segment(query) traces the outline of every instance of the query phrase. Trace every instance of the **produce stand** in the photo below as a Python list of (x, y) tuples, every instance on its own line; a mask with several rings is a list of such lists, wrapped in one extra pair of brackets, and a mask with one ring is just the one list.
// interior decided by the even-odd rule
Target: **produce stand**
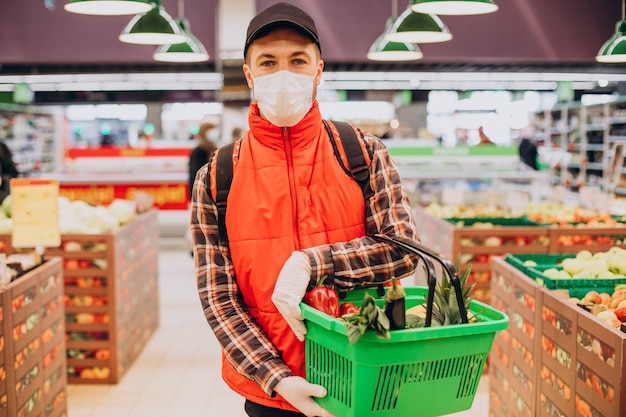
[(2, 322), (0, 329), (3, 345), (0, 349), (0, 367), (2, 374), (0, 385), (0, 416), (40, 416), (55, 417), (66, 415), (67, 411), (66, 384), (67, 386), (64, 327), (63, 286), (62, 260), (57, 257), (53, 257), (8, 284), (1, 292)]
[[(463, 269), (467, 263), (471, 263), (472, 273), (469, 279), (476, 283), (473, 295), (477, 300), (490, 303), (491, 295), (490, 279), (491, 273), (490, 261), (496, 257), (502, 257), (507, 253), (548, 253), (550, 249), (550, 239), (549, 228), (530, 221), (517, 219), (462, 219), (448, 220), (435, 217), (419, 207), (415, 207), (414, 211), (416, 222), (421, 240), (424, 244), (438, 251), (453, 262), (460, 255), (463, 260), (459, 269)], [(493, 227), (487, 228), (481, 228), (473, 226), (476, 221), (493, 223)], [(455, 220), (463, 221), (465, 225), (460, 227)]]
[[(476, 282), (474, 297), (482, 302), (490, 302), (491, 261), (507, 254), (568, 254), (592, 247), (594, 251), (605, 251), (613, 246), (626, 247), (626, 225), (620, 223), (615, 227), (595, 227), (576, 225), (558, 225), (534, 223), (523, 218), (511, 219), (470, 218), (466, 219), (443, 219), (432, 215), (419, 207), (415, 207), (414, 212), (418, 229), (423, 243), (437, 250), (450, 259), (454, 260), (460, 255), (462, 260), (461, 269), (469, 262), (472, 267), (472, 274), (469, 279)], [(490, 228), (474, 227), (476, 222), (494, 224)]]
[(499, 398), (502, 412), (494, 415), (534, 416), (535, 404), (536, 375), (538, 364), (538, 357), (533, 355), (540, 347), (539, 329), (540, 319), (539, 285), (521, 273), (514, 279), (509, 275), (498, 274), (494, 269), (491, 282), (492, 292), (492, 306), (497, 309), (503, 309), (510, 317), (509, 330), (496, 335), (493, 348), (489, 358), (489, 365), (490, 381), (500, 381), (489, 385), (497, 389), (490, 394), (490, 399)]
[[(157, 211), (153, 209), (143, 213), (114, 232), (106, 234), (65, 234), (61, 236), (62, 244), (61, 248), (46, 248), (45, 256), (61, 257), (63, 261), (65, 317), (65, 327), (67, 343), (67, 372), (68, 384), (117, 384), (139, 355), (159, 324), (158, 265), (158, 224)], [(8, 250), (13, 250), (8, 236), (0, 239), (6, 242)]]
[(622, 223), (618, 223), (618, 227), (552, 227), (550, 230), (550, 248), (549, 253), (557, 254), (564, 253), (574, 253), (592, 247), (594, 251), (598, 252), (607, 250), (614, 246), (626, 247), (626, 224)]
[[(511, 316), (511, 336), (508, 341), (500, 334), (496, 336), (490, 356), (490, 392), (490, 414), (495, 416), (620, 417), (626, 415), (626, 376), (624, 358), (626, 343), (626, 333), (600, 320), (587, 311), (563, 298), (554, 291), (546, 288), (503, 259), (498, 258), (492, 261), (492, 286), (495, 306), (507, 306)], [(532, 370), (517, 363), (519, 369), (530, 371), (525, 376), (530, 383), (524, 385), (531, 390), (521, 389), (517, 376), (514, 337), (517, 316), (528, 317), (529, 306), (511, 302), (517, 286), (535, 294), (534, 321), (525, 320), (523, 326), (534, 329), (534, 343), (523, 346), (528, 349), (527, 356), (535, 362)], [(580, 296), (584, 290), (573, 288), (570, 292), (570, 296)], [(507, 362), (499, 352), (507, 352), (511, 359)], [(510, 381), (505, 385), (494, 381)], [(506, 299), (506, 294), (511, 294), (512, 298)]]

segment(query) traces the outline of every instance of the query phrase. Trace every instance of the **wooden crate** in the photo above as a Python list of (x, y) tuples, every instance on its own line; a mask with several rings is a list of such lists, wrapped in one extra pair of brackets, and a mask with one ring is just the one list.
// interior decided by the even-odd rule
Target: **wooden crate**
[[(541, 328), (540, 311), (540, 287), (532, 280), (513, 268), (501, 259), (497, 258), (492, 261), (492, 278), (491, 282), (493, 302), (501, 306), (507, 305), (506, 311), (510, 318), (509, 332), (495, 342), (501, 345), (502, 352), (508, 356), (508, 364), (504, 365), (503, 360), (490, 362), (490, 366), (494, 367), (494, 377), (498, 371), (508, 380), (509, 394), (508, 415), (518, 417), (535, 416), (536, 406), (536, 390), (538, 367), (537, 359), (534, 355), (539, 346)], [(508, 346), (503, 345), (508, 342)]]
[(555, 415), (572, 416), (574, 412), (574, 396), (577, 346), (575, 336), (577, 325), (578, 312), (569, 301), (556, 293), (546, 289), (541, 290), (541, 318), (542, 322), (541, 345), (541, 354), (537, 355), (540, 365), (538, 387), (538, 416), (551, 417)]
[[(152, 210), (141, 215), (134, 221), (122, 227), (114, 233), (99, 235), (62, 235), (62, 249), (49, 250), (50, 254), (62, 256), (64, 260), (67, 344), (68, 358), (68, 382), (73, 384), (94, 383), (118, 383), (139, 355), (159, 324), (158, 275), (158, 220), (156, 211)], [(69, 252), (63, 249), (69, 242), (79, 242), (81, 250)]]
[(622, 417), (626, 415), (626, 364), (624, 356), (626, 352), (626, 334), (597, 319), (585, 310), (579, 309), (577, 331), (573, 338), (577, 341), (576, 386), (576, 416), (583, 417), (590, 417), (594, 415), (600, 415), (604, 417)]
[[(541, 287), (537, 299), (539, 315), (535, 317), (535, 327), (540, 332), (539, 343), (534, 344), (534, 349), (531, 353), (538, 364), (534, 389), (536, 409), (534, 415), (554, 417), (621, 417), (626, 416), (626, 333), (607, 324), (555, 292)], [(531, 279), (501, 259), (493, 260), (494, 279), (492, 285), (497, 302), (501, 293), (515, 294), (515, 286), (526, 287)], [(511, 345), (516, 335), (516, 306), (512, 300), (511, 310)], [(511, 364), (516, 362), (515, 348), (511, 346)], [(511, 377), (511, 392), (516, 393), (515, 377)], [(522, 393), (518, 392), (517, 399), (513, 394), (511, 401), (524, 400)], [(492, 368), (500, 366), (498, 362), (492, 359)], [(514, 410), (509, 415), (521, 415)], [(495, 357), (493, 348), (490, 358)]]
[(64, 326), (63, 285), (62, 260), (58, 257), (46, 258), (45, 262), (7, 285), (2, 292), (3, 318), (2, 329), (4, 337), (4, 365), (6, 372), (7, 402), (6, 410), (9, 416), (35, 416), (44, 415), (54, 417), (67, 413), (67, 402), (55, 402), (54, 398), (58, 396), (66, 397), (66, 378), (50, 378), (53, 368), (65, 375), (66, 368)]
[(493, 259), (504, 257), (505, 253), (548, 253), (550, 244), (548, 228), (541, 226), (494, 226), (490, 228), (482, 228), (467, 226), (462, 226), (447, 220), (435, 217), (418, 207), (414, 209), (415, 218), (421, 240), (426, 245), (436, 250), (453, 262), (460, 256), (462, 269), (471, 263), (471, 273), (469, 281), (475, 283), (475, 289), (472, 295), (477, 300), (489, 303), (491, 298), (491, 263)]
[(5, 305), (3, 301), (3, 297), (0, 296), (0, 417), (8, 417), (8, 403), (7, 380), (7, 367), (8, 363), (5, 358), (6, 356), (6, 339), (4, 329), (4, 323)]
[(594, 252), (601, 252), (606, 251), (614, 246), (618, 246), (626, 248), (626, 227), (609, 227), (601, 228), (579, 227), (552, 227), (550, 230), (550, 253), (556, 254), (565, 253), (576, 253), (582, 250), (590, 250), (591, 247)]
[[(73, 384), (117, 384), (139, 355), (159, 324), (158, 265), (158, 218), (156, 209), (141, 214), (135, 219), (112, 233), (104, 234), (65, 234), (61, 236), (62, 243), (59, 248), (46, 248), (45, 256), (62, 257), (65, 295), (64, 299), (67, 364), (67, 382)], [(8, 250), (14, 252), (9, 239)]]

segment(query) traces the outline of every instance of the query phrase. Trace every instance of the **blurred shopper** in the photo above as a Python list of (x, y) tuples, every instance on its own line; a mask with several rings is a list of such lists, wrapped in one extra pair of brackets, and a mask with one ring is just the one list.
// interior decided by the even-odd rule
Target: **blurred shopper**
[(217, 141), (219, 137), (219, 132), (216, 125), (209, 122), (205, 122), (200, 125), (198, 132), (196, 135), (197, 145), (192, 149), (189, 160), (189, 175), (188, 179), (189, 183), (189, 197), (191, 200), (193, 185), (196, 174), (200, 168), (208, 162), (212, 154), (217, 148)]
[(0, 203), (10, 194), (10, 180), (19, 176), (19, 172), (13, 160), (13, 156), (11, 151), (4, 141), (0, 141)]
[(537, 146), (531, 138), (525, 137), (520, 140), (518, 149), (520, 160), (526, 165), (534, 170), (538, 170), (538, 150)]

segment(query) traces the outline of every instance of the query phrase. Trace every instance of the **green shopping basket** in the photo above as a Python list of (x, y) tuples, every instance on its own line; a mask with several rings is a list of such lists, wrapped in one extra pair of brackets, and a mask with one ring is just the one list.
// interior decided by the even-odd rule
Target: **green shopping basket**
[[(345, 323), (342, 319), (334, 318), (302, 303), (302, 310), (308, 329), (305, 342), (307, 378), (309, 382), (324, 386), (328, 392), (325, 398), (316, 399), (321, 406), (339, 417), (401, 417), (406, 416), (435, 417), (471, 408), (487, 357), (497, 331), (507, 328), (509, 319), (505, 314), (481, 302), (471, 301), (468, 312), (479, 321), (472, 323), (391, 331), (391, 339), (380, 339), (372, 332), (367, 332), (353, 345), (349, 344)], [(432, 316), (432, 299), (435, 281), (434, 269), (428, 257), (434, 258), (447, 270), (460, 298), (460, 289), (457, 274), (450, 262), (442, 259), (432, 251), (414, 242), (394, 238), (393, 242), (418, 255), (427, 265), (429, 287), (405, 287), (407, 309), (419, 304), (427, 304), (427, 326)], [(344, 300), (359, 305), (367, 290), (381, 308), (385, 298), (374, 288), (350, 291)]]

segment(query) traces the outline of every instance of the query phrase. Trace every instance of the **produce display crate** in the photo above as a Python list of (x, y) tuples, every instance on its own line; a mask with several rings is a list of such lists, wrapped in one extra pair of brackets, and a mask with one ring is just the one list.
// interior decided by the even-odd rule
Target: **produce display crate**
[[(495, 417), (508, 417), (511, 404), (510, 374), (511, 350), (510, 344), (511, 336), (509, 328), (500, 331), (496, 334), (492, 348), (488, 357), (489, 365), (488, 369), (490, 380), (489, 388), (490, 416)], [(502, 286), (504, 287), (495, 287), (492, 291), (492, 307), (500, 311), (505, 312), (510, 318), (510, 287)]]
[(66, 368), (64, 326), (63, 283), (62, 261), (59, 257), (46, 258), (44, 263), (9, 283), (1, 292), (3, 311), (2, 331), (4, 336), (4, 363), (7, 399), (5, 411), (11, 416), (40, 416), (55, 417), (67, 414), (66, 387), (67, 381), (65, 377)]
[(577, 334), (572, 338), (578, 341), (577, 346), (575, 408), (577, 417), (592, 417), (596, 415), (606, 417), (622, 417), (626, 415), (626, 365), (624, 356), (626, 352), (626, 334), (597, 319), (591, 313), (579, 308)]
[[(572, 297), (581, 297), (589, 291), (594, 290), (601, 292), (611, 292), (616, 284), (626, 284), (626, 278), (552, 278), (545, 275), (544, 271), (549, 268), (554, 268), (561, 269), (560, 263), (563, 259), (576, 257), (576, 254), (548, 255), (519, 255), (507, 254), (505, 258), (507, 262), (534, 280), (548, 289), (553, 290), (563, 289), (570, 291)], [(537, 262), (538, 266), (529, 266), (522, 264), (527, 260), (532, 260)]]
[(549, 252), (554, 254), (567, 253), (573, 253), (593, 247), (593, 252), (599, 252), (606, 251), (615, 245), (626, 249), (626, 227), (605, 227), (601, 228), (581, 227), (553, 227), (549, 229), (550, 233), (550, 247)]
[(72, 384), (117, 384), (139, 355), (159, 324), (158, 263), (158, 218), (156, 210), (151, 210), (137, 216), (134, 220), (124, 225), (114, 232), (106, 234), (63, 234), (61, 248), (46, 248), (45, 256), (61, 257), (63, 261), (66, 346), (67, 352), (67, 381)]
[[(477, 300), (489, 303), (491, 298), (491, 261), (496, 258), (504, 257), (508, 253), (528, 254), (533, 253), (548, 253), (550, 246), (549, 228), (524, 218), (464, 219), (441, 219), (430, 214), (417, 206), (414, 210), (416, 222), (422, 243), (438, 251), (450, 260), (455, 260), (460, 256), (461, 264), (460, 269), (464, 268), (467, 264), (471, 264), (472, 271), (469, 280), (476, 284), (473, 296)], [(494, 226), (488, 228), (476, 227), (476, 223), (484, 223), (488, 221)]]
[[(535, 392), (537, 408), (535, 415), (550, 417), (621, 417), (626, 415), (626, 366), (624, 355), (626, 355), (626, 333), (607, 324), (572, 302), (567, 298), (572, 297), (580, 298), (593, 287), (585, 286), (556, 291), (541, 286), (538, 299), (541, 315), (538, 319), (536, 328), (540, 329), (541, 343), (532, 353), (539, 365)], [(514, 285), (519, 279), (527, 282), (532, 279), (504, 260), (499, 259), (493, 261), (494, 275), (508, 276)], [(610, 293), (614, 291), (614, 285), (607, 284), (600, 290)], [(491, 360), (492, 368), (499, 366), (497, 360)], [(495, 407), (498, 403), (490, 400), (490, 406)], [(498, 283), (495, 279), (492, 286)], [(494, 355), (493, 348), (490, 360)]]
[(573, 307), (571, 303), (553, 291), (542, 290), (541, 317), (542, 322), (541, 343), (541, 354), (537, 355), (540, 361), (538, 411), (539, 416), (551, 417), (556, 415), (567, 416), (574, 416), (574, 395), (577, 345), (575, 335), (578, 322), (578, 309)]
[(6, 355), (6, 342), (4, 328), (4, 321), (5, 305), (3, 301), (3, 297), (0, 297), (0, 417), (8, 417), (8, 401), (7, 378), (7, 366), (9, 362), (5, 361)]
[[(352, 417), (414, 415), (418, 403), (421, 417), (437, 416), (471, 408), (487, 355), (491, 348), (495, 333), (508, 325), (508, 318), (502, 313), (483, 303), (472, 301), (470, 305), (470, 313), (480, 313), (480, 321), (476, 323), (391, 331), (391, 339), (380, 339), (372, 332), (367, 332), (353, 345), (349, 344), (345, 323), (342, 319), (335, 319), (302, 303), (303, 314), (308, 328), (305, 346), (306, 354), (307, 377), (310, 382), (320, 384), (327, 388), (329, 394), (318, 400), (320, 405), (334, 414), (344, 417)], [(428, 289), (419, 287), (405, 287), (407, 308), (423, 303)], [(382, 307), (384, 298), (378, 296), (375, 290), (356, 290), (348, 294), (345, 300), (359, 305), (366, 291), (377, 299), (377, 304)]]
[(510, 319), (510, 325), (507, 333), (503, 332), (496, 337), (497, 348), (491, 351), (489, 372), (490, 378), (508, 380), (508, 393), (501, 392), (508, 402), (505, 409), (501, 408), (506, 401), (498, 401), (490, 405), (494, 410), (498, 409), (503, 415), (519, 417), (534, 416), (536, 411), (536, 390), (537, 376), (539, 369), (538, 359), (533, 353), (538, 351), (540, 344), (541, 322), (540, 318), (541, 294), (539, 285), (518, 271), (514, 270), (519, 276), (513, 277), (510, 271), (502, 268), (503, 259), (495, 259), (492, 264), (492, 306), (500, 311), (504, 307)]

